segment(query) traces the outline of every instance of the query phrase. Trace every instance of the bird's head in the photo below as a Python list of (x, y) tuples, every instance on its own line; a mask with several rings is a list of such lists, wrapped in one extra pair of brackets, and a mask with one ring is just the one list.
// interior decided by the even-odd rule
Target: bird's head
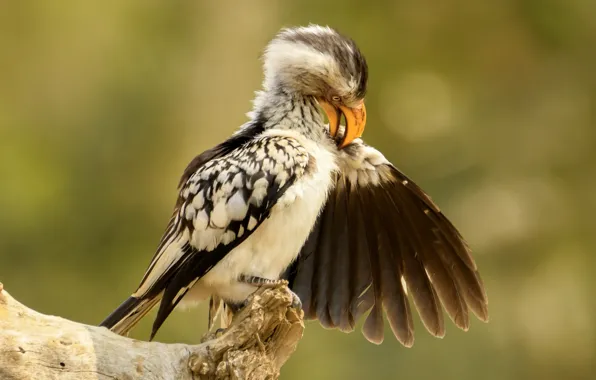
[(279, 90), (288, 93), (314, 97), (325, 112), (329, 120), (329, 132), (333, 138), (338, 138), (342, 113), (345, 117), (346, 128), (338, 144), (341, 149), (363, 133), (366, 121), (366, 110), (363, 102), (367, 84), (367, 65), (366, 60), (353, 40), (340, 34), (331, 28), (311, 25), (310, 26), (284, 29), (270, 42), (265, 51), (264, 60), (265, 81), (264, 86), (266, 90)]

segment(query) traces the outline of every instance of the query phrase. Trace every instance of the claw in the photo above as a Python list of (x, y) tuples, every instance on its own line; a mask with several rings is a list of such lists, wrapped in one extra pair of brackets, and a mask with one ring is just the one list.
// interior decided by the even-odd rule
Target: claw
[(218, 338), (222, 336), (224, 334), (225, 330), (224, 328), (218, 328), (215, 332), (215, 337)]
[(288, 288), (288, 290), (292, 296), (292, 307), (298, 310), (301, 310), (302, 308), (302, 303), (298, 295)]

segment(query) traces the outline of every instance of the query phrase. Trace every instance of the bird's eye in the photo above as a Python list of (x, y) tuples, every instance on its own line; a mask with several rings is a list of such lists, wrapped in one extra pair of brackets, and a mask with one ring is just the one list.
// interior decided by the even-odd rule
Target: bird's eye
[(340, 102), (341, 99), (340, 96), (336, 95), (332, 96), (331, 99), (335, 102)]

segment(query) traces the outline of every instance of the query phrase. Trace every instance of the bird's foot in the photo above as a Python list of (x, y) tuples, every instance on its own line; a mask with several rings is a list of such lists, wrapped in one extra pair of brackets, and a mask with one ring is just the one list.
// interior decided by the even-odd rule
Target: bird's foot
[[(241, 275), (239, 281), (247, 284), (256, 286), (260, 287), (273, 288), (280, 286), (286, 286), (289, 284), (287, 280), (283, 279), (278, 279), (274, 280), (260, 277), (257, 276)], [(298, 309), (302, 309), (302, 304), (300, 298), (288, 287), (287, 289), (290, 293), (292, 297), (292, 307)]]
[(282, 285), (288, 285), (288, 280), (278, 279), (274, 280), (256, 276), (244, 275), (240, 275), (239, 281), (247, 284), (256, 286), (261, 287), (273, 288)]
[(292, 307), (298, 310), (301, 310), (302, 308), (302, 303), (300, 299), (297, 294), (290, 289), (288, 287), (288, 291), (291, 293), (292, 299)]

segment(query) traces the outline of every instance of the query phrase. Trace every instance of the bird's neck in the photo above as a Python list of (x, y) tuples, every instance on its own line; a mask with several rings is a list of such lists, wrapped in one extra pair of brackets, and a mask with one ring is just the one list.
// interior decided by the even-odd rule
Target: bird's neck
[(325, 130), (324, 121), (318, 107), (317, 102), (314, 97), (288, 93), (280, 89), (258, 92), (254, 102), (254, 109), (251, 115), (253, 119), (261, 122), (264, 129), (288, 129), (299, 132), (309, 139), (316, 141), (326, 141), (330, 139)]

